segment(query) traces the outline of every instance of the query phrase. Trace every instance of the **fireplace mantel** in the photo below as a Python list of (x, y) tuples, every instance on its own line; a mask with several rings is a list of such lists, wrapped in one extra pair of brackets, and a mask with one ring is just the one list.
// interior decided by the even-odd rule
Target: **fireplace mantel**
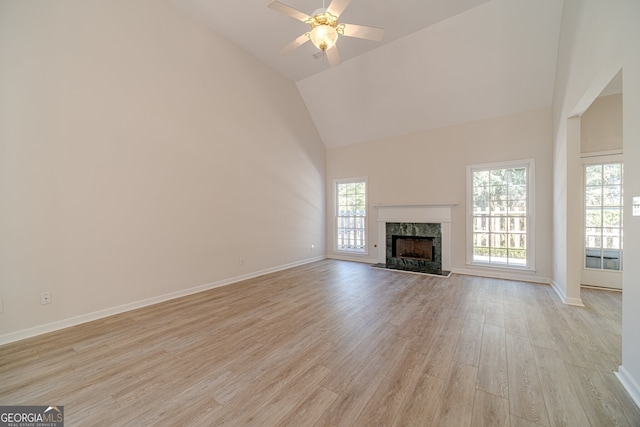
[(437, 223), (441, 224), (442, 237), (442, 270), (451, 270), (451, 234), (452, 208), (458, 204), (454, 203), (412, 203), (410, 204), (379, 204), (374, 206), (377, 210), (379, 251), (378, 252), (378, 258), (380, 263), (386, 263), (386, 223), (398, 222), (417, 223)]
[(451, 209), (458, 204), (450, 203), (426, 203), (424, 204), (381, 204), (375, 205), (378, 211), (378, 221), (391, 222), (414, 222), (451, 223)]

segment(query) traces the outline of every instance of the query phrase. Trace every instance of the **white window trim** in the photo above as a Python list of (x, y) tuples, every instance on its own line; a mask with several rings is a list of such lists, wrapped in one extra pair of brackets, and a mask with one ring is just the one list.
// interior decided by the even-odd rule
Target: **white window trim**
[[(620, 266), (623, 267), (618, 270), (593, 269), (586, 267), (586, 263), (585, 259), (586, 253), (586, 249), (584, 240), (584, 236), (586, 228), (586, 219), (584, 213), (586, 210), (584, 193), (586, 185), (585, 166), (596, 164), (603, 164), (620, 163), (624, 165), (624, 160), (622, 152), (618, 150), (610, 150), (612, 151), (607, 151), (588, 153), (584, 153), (581, 155), (582, 165), (582, 178), (581, 187), (583, 192), (582, 199), (582, 234), (583, 238), (582, 249), (583, 253), (582, 268), (583, 270), (598, 271), (604, 271), (608, 274), (623, 274), (623, 270), (624, 266), (622, 265), (624, 249), (621, 250)], [(624, 233), (624, 216), (623, 218), (622, 230)], [(623, 175), (623, 192), (624, 190), (624, 173)]]
[[(466, 234), (467, 246), (466, 264), (469, 266), (514, 271), (527, 271), (536, 272), (535, 253), (536, 252), (535, 231), (535, 159), (525, 159), (523, 160), (509, 161), (490, 163), (471, 165), (467, 165), (466, 180), (467, 178), (466, 187), (467, 198), (466, 209), (466, 217), (467, 230)], [(474, 171), (482, 170), (515, 168), (525, 166), (528, 172), (527, 181), (527, 231), (526, 235), (527, 243), (527, 256), (526, 267), (503, 265), (475, 262), (473, 260), (473, 189), (472, 175)]]
[[(361, 176), (359, 177), (355, 177), (334, 179), (333, 184), (333, 245), (333, 249), (334, 253), (358, 257), (369, 256), (369, 194), (368, 196), (369, 191), (368, 180), (367, 176)], [(351, 183), (354, 182), (365, 182), (365, 195), (366, 205), (365, 203), (366, 214), (364, 219), (365, 225), (364, 229), (365, 233), (365, 250), (362, 252), (347, 251), (338, 249), (337, 242), (338, 241), (337, 234), (337, 225), (338, 203), (337, 184), (344, 183)]]

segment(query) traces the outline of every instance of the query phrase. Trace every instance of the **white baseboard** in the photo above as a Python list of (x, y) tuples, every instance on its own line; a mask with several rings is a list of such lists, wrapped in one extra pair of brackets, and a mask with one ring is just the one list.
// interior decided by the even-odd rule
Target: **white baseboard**
[(495, 269), (489, 269), (459, 268), (453, 268), (451, 272), (459, 274), (509, 280), (529, 282), (538, 283), (549, 284), (550, 280), (546, 277), (542, 277), (529, 273), (520, 273), (516, 271), (511, 271)]
[(619, 367), (617, 372), (613, 372), (628, 393), (638, 408), (640, 408), (640, 385), (630, 374), (622, 365)]
[(341, 260), (346, 261), (358, 262), (370, 264), (376, 264), (380, 262), (375, 258), (371, 258), (367, 256), (354, 256), (338, 254), (332, 253), (334, 254), (328, 254), (327, 257), (329, 259)]
[(6, 344), (85, 323), (129, 311), (163, 302), (174, 299), (238, 282), (271, 273), (288, 269), (313, 262), (325, 259), (324, 255), (311, 258), (230, 278), (170, 293), (149, 298), (77, 316), (5, 334), (0, 336), (0, 345)]
[(575, 306), (584, 307), (584, 305), (581, 298), (571, 298), (567, 297), (564, 291), (556, 282), (552, 280), (551, 285), (554, 290), (564, 304), (569, 305)]

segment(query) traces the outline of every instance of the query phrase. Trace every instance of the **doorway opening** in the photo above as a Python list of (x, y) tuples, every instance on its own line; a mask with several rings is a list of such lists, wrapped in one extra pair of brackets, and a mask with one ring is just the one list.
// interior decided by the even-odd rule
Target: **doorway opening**
[(580, 285), (622, 290), (623, 252), (623, 173), (622, 151), (623, 147), (622, 134), (622, 77), (620, 71), (582, 115), (580, 121), (580, 150), (582, 161), (582, 242), (583, 252), (580, 279)]

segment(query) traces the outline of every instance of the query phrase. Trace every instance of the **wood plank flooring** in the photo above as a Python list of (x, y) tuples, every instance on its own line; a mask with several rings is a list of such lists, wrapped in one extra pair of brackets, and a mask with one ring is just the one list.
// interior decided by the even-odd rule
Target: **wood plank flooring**
[(550, 286), (458, 275), (442, 278), (382, 270), (358, 263), (325, 260), (122, 314), (0, 347), (0, 405), (64, 405), (67, 425), (270, 426), (640, 426), (640, 412), (612, 374), (621, 362), (621, 293), (584, 289), (585, 309), (561, 305)]

